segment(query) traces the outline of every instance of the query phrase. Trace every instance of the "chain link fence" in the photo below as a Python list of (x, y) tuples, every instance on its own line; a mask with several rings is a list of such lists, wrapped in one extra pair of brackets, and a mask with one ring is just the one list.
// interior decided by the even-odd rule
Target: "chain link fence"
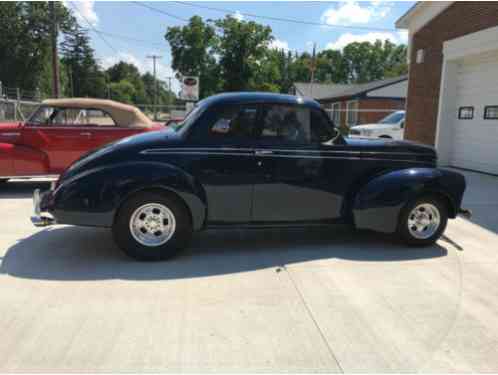
[[(23, 90), (19, 88), (13, 88), (5, 86), (0, 81), (0, 121), (25, 121), (42, 102), (42, 94), (38, 91)], [(160, 122), (166, 122), (171, 119), (183, 119), (187, 111), (185, 105), (161, 105), (140, 104), (135, 105), (148, 116), (152, 120)]]
[(4, 86), (0, 81), (0, 121), (23, 121), (41, 104), (41, 95), (39, 91), (22, 90), (19, 88), (15, 88)]

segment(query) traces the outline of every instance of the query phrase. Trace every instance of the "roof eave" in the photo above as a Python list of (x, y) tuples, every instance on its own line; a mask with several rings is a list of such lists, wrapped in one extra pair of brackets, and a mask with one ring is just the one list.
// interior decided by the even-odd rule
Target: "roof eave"
[(409, 20), (420, 6), (421, 6), (421, 2), (416, 2), (413, 6), (409, 8), (407, 12), (400, 17), (395, 23), (396, 28), (401, 29), (408, 29), (409, 21)]

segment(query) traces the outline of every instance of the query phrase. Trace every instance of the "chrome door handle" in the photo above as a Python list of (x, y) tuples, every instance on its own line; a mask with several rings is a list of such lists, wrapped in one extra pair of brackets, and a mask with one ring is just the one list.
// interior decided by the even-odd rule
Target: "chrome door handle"
[(255, 155), (258, 156), (272, 155), (273, 153), (273, 151), (269, 150), (255, 150)]
[(7, 136), (18, 136), (21, 134), (17, 132), (9, 132), (11, 133), (6, 133), (0, 134), (0, 135)]
[(91, 137), (91, 133), (89, 132), (83, 132), (79, 134), (81, 135), (79, 136), (82, 136)]

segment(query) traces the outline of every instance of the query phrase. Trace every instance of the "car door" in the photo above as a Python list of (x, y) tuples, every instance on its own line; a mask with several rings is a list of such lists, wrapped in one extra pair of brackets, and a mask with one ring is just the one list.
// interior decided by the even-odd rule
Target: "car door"
[(24, 145), (43, 152), (48, 157), (49, 167), (49, 173), (59, 174), (60, 173), (84, 153), (93, 148), (91, 133), (80, 123), (81, 113), (81, 109), (50, 107), (42, 105), (30, 119), (23, 128), (22, 141)]
[(253, 184), (258, 172), (254, 157), (253, 143), (255, 121), (257, 116), (257, 106), (250, 104), (225, 104), (212, 108), (198, 120), (194, 132), (188, 136), (188, 145), (179, 151), (185, 155), (190, 155), (188, 168), (201, 184), (206, 194), (208, 210), (208, 225), (246, 223), (250, 222), (253, 190)]
[(296, 105), (263, 104), (258, 130), (257, 146), (255, 150), (256, 165), (261, 169), (254, 186), (252, 219), (254, 223), (302, 222), (319, 222), (339, 219), (344, 190), (338, 180), (343, 166), (340, 158), (334, 158), (333, 146), (321, 145), (324, 141), (332, 138), (334, 131), (331, 124), (322, 111)]

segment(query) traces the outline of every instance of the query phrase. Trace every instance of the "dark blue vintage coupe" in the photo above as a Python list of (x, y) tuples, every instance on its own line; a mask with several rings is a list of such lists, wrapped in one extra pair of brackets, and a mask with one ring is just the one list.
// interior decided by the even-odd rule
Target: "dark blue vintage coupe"
[(301, 226), (347, 223), (359, 228), (394, 234), (410, 245), (426, 245), (434, 243), (442, 234), (449, 219), (468, 212), (460, 207), (465, 187), (464, 176), (453, 171), (436, 168), (437, 155), (432, 147), (406, 142), (386, 140), (349, 139), (341, 136), (317, 102), (293, 96), (261, 93), (233, 93), (217, 95), (200, 101), (183, 121), (164, 130), (130, 137), (103, 147), (79, 159), (62, 174), (53, 190), (44, 193), (34, 192), (35, 215), (32, 219), (36, 225), (47, 225), (55, 223), (112, 228), (116, 243), (129, 255), (140, 260), (156, 260), (169, 258), (187, 245), (193, 231), (216, 227), (238, 227)]

